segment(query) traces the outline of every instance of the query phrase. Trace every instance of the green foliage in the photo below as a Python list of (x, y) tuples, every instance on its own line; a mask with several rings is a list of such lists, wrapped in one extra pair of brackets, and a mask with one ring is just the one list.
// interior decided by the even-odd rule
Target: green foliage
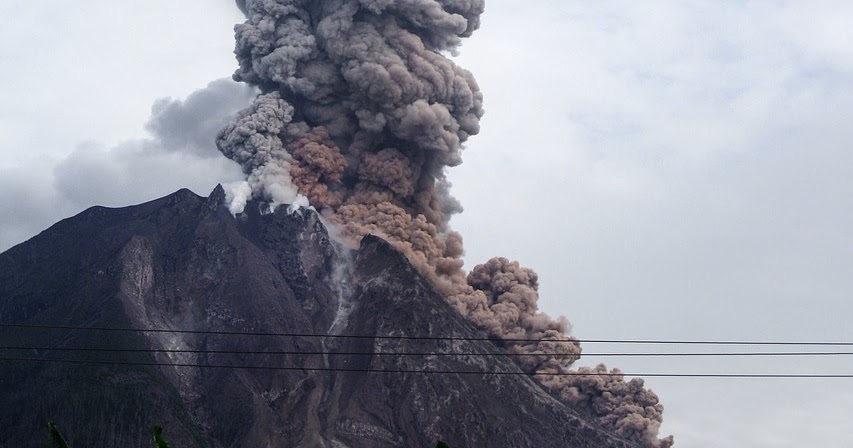
[(436, 448), (450, 448), (450, 446), (446, 443), (442, 441), (439, 441), (436, 446)]
[[(50, 421), (46, 424), (49, 430), (48, 441), (48, 448), (69, 448), (66, 442), (53, 422)], [(154, 437), (154, 441), (157, 448), (171, 448), (171, 445), (162, 437), (163, 428), (159, 425), (154, 425), (152, 428)]]
[(161, 425), (154, 425), (152, 429), (154, 434), (154, 440), (157, 448), (171, 448), (168, 442), (162, 437), (162, 433), (163, 429)]
[(58, 429), (50, 420), (47, 424), (49, 430), (48, 441), (48, 448), (68, 448), (68, 446)]

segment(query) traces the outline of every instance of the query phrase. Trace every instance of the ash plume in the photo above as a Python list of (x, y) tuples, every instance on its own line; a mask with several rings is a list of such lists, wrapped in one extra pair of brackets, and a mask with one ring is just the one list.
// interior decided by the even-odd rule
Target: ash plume
[[(538, 278), (534, 272), (504, 258), (495, 258), (465, 274), (462, 268), (462, 238), (447, 225), (451, 216), (462, 208), (450, 195), (444, 169), (461, 164), (463, 144), (479, 131), (479, 121), (483, 114), (482, 95), (472, 74), (445, 57), (478, 28), (485, 0), (237, 0), (248, 21), (235, 27), (238, 68), (233, 78), (257, 87), (261, 92), (252, 105), (218, 133), (217, 144), (221, 152), (241, 165), (248, 179), (229, 193), (231, 211), (239, 214), (249, 196), (263, 199), (273, 208), (283, 204), (311, 204), (347, 241), (356, 242), (369, 233), (379, 235), (403, 252), (459, 313), (490, 335), (500, 339), (534, 339), (539, 342), (521, 343), (505, 341), (505, 349), (521, 355), (520, 363), (529, 373), (565, 373), (580, 356), (580, 345), (569, 336), (566, 319), (552, 319), (538, 311)], [(656, 439), (661, 417), (656, 395), (640, 387), (643, 393), (613, 392), (635, 388), (636, 383), (601, 375), (591, 382), (580, 377), (550, 376), (542, 382), (575, 406), (590, 406), (597, 422), (647, 447), (669, 446), (670, 441)], [(600, 406), (601, 396), (616, 403)]]

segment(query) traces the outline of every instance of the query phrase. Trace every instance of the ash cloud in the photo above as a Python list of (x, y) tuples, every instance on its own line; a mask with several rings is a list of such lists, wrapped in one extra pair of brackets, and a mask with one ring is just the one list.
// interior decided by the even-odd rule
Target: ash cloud
[(221, 158), (215, 148), (215, 138), (217, 130), (232, 120), (236, 112), (255, 97), (253, 89), (226, 79), (219, 79), (192, 93), (184, 100), (168, 98), (159, 99), (153, 104), (151, 116), (145, 126), (151, 138), (128, 140), (108, 149), (92, 141), (82, 144), (67, 157), (56, 164), (53, 170), (53, 186), (66, 200), (83, 208), (96, 204), (105, 205), (124, 205), (129, 201), (142, 201), (168, 193), (184, 186), (208, 192), (219, 180), (239, 180), (239, 172), (233, 164)]
[(46, 160), (22, 166), (0, 170), (0, 200), (9, 212), (0, 214), (0, 252), (24, 240), (60, 219), (78, 212), (92, 205), (123, 206), (130, 202), (141, 202), (170, 193), (184, 186), (202, 193), (209, 192), (218, 182), (242, 179), (239, 167), (219, 154), (214, 142), (217, 131), (226, 123), (232, 121), (237, 111), (251, 102), (256, 93), (252, 88), (222, 78), (192, 93), (184, 100), (166, 98), (156, 101), (146, 127), (151, 137), (128, 140), (111, 147), (85, 141), (66, 157), (58, 160)]
[[(232, 78), (260, 89), (254, 103), (220, 131), (216, 143), (222, 153), (241, 165), (247, 181), (232, 188), (230, 210), (238, 214), (249, 195), (266, 201), (272, 206), (309, 202), (347, 240), (356, 243), (367, 234), (379, 234), (404, 253), (459, 313), (492, 336), (505, 339), (535, 339), (539, 342), (505, 344), (507, 351), (520, 354), (521, 366), (531, 373), (565, 373), (580, 355), (580, 345), (569, 336), (566, 319), (553, 319), (538, 311), (538, 278), (534, 272), (506, 259), (496, 257), (467, 274), (462, 270), (463, 239), (447, 225), (451, 216), (462, 208), (450, 195), (445, 169), (461, 164), (464, 142), (479, 131), (483, 97), (472, 74), (445, 57), (478, 28), (485, 0), (326, 0), (309, 2), (296, 0), (237, 0), (248, 20), (235, 27), (238, 69)], [(559, 375), (546, 377), (543, 383), (573, 405), (593, 409), (588, 413), (602, 425), (644, 446), (668, 447), (672, 441), (656, 439), (661, 416), (657, 397), (649, 391), (631, 393), (639, 383), (598, 375), (593, 382)], [(614, 402), (603, 407), (600, 396)]]
[(250, 103), (255, 95), (255, 90), (226, 79), (220, 79), (211, 82), (204, 88), (191, 93), (185, 100), (169, 98), (158, 99), (152, 106), (152, 114), (145, 127), (155, 138), (159, 147), (168, 152), (178, 152), (189, 153), (207, 158), (219, 157), (220, 155), (215, 149), (215, 137), (222, 127), (233, 119), (233, 115)]

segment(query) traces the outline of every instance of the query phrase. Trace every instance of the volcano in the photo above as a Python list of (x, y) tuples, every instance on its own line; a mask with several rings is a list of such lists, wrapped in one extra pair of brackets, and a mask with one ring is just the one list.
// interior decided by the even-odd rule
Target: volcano
[(440, 439), (455, 447), (626, 447), (634, 445), (598, 427), (552, 395), (502, 351), (500, 341), (491, 340), (451, 308), (399, 251), (378, 237), (366, 236), (357, 249), (336, 244), (317, 213), (309, 209), (289, 210), (284, 205), (273, 212), (260, 202), (249, 202), (242, 214), (232, 215), (226, 206), (224, 191), (219, 187), (207, 198), (184, 189), (161, 199), (125, 208), (93, 207), (0, 254), (0, 416), (8, 446), (43, 447), (46, 421), (54, 421), (71, 446), (149, 447), (152, 424), (161, 424), (174, 447), (434, 447)]

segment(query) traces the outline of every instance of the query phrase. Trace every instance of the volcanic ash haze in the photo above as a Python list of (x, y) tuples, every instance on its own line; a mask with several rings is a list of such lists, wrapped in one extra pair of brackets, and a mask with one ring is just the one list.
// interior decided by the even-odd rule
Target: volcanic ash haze
[[(339, 229), (342, 238), (355, 243), (368, 234), (378, 234), (405, 253), (457, 311), (495, 338), (542, 340), (528, 343), (504, 342), (507, 351), (526, 355), (519, 360), (529, 373), (565, 373), (580, 355), (579, 343), (567, 335), (568, 325), (564, 319), (555, 320), (538, 311), (538, 275), (505, 258), (494, 258), (466, 275), (462, 268), (462, 237), (448, 226), (450, 216), (462, 210), (458, 202), (450, 196), (444, 169), (460, 164), (464, 141), (479, 132), (479, 119), (483, 116), (482, 95), (472, 74), (445, 57), (478, 28), (485, 0), (237, 0), (248, 20), (236, 27), (236, 55), (240, 65), (233, 78), (257, 87), (261, 91), (252, 104), (220, 132), (216, 141), (221, 152), (241, 165), (248, 180), (232, 188), (229, 197), (232, 212), (239, 213), (250, 196), (267, 201), (272, 208), (282, 204), (311, 205)], [(538, 376), (555, 393), (610, 430), (645, 447), (666, 447), (672, 444), (671, 437), (661, 440), (656, 437), (663, 415), (657, 397), (636, 379), (626, 383), (620, 376), (551, 376)], [(607, 373), (602, 365), (596, 372)]]

